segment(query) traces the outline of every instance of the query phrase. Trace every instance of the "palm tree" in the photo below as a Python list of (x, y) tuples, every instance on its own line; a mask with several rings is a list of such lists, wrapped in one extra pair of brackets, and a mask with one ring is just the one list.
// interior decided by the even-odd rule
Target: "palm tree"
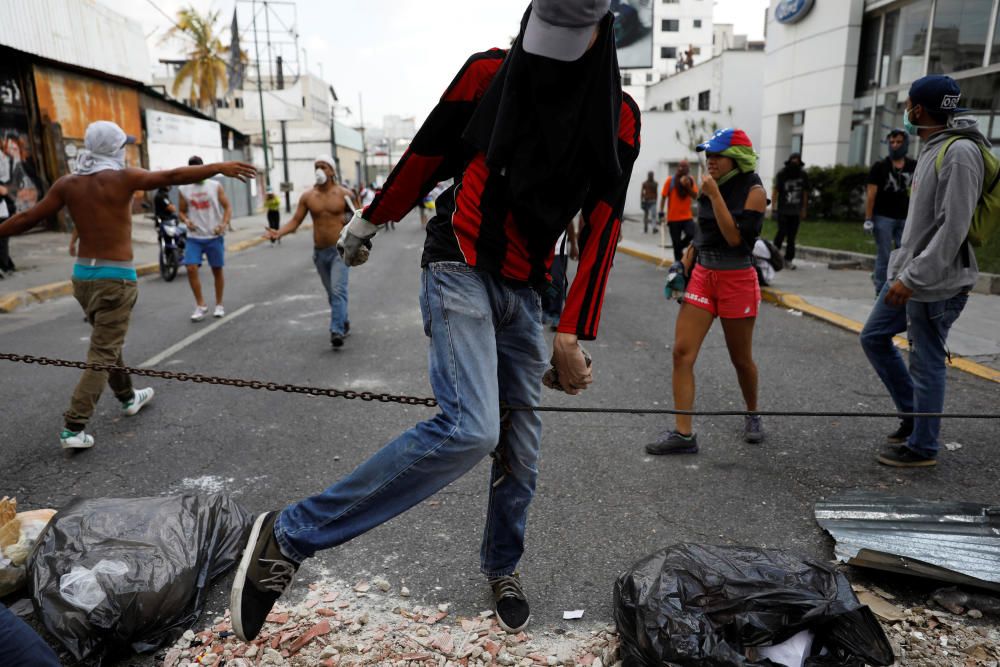
[(188, 101), (191, 105), (203, 110), (209, 107), (215, 117), (217, 101), (217, 95), (227, 87), (227, 65), (228, 47), (223, 45), (216, 31), (216, 24), (219, 17), (219, 11), (209, 13), (202, 15), (192, 6), (178, 11), (177, 23), (166, 33), (161, 43), (175, 36), (184, 36), (192, 42), (187, 52), (187, 61), (176, 74), (171, 93), (176, 97), (185, 82), (190, 81)]

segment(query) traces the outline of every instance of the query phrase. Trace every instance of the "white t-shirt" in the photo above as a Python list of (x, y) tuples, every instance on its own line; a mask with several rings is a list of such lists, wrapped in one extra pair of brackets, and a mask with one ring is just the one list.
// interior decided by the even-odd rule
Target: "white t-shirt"
[(222, 190), (222, 185), (218, 181), (207, 180), (197, 184), (179, 186), (180, 193), (187, 202), (187, 216), (197, 229), (189, 232), (188, 237), (199, 239), (210, 239), (222, 235), (213, 233), (223, 221), (223, 208), (218, 197)]

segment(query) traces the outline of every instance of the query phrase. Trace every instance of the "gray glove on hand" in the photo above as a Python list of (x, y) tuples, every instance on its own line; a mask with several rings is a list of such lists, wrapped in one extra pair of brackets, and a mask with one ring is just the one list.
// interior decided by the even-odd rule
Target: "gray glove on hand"
[(346, 265), (350, 267), (358, 266), (366, 262), (369, 257), (369, 252), (372, 246), (371, 239), (378, 231), (377, 226), (363, 218), (361, 211), (355, 211), (353, 218), (343, 229), (338, 240), (337, 248)]

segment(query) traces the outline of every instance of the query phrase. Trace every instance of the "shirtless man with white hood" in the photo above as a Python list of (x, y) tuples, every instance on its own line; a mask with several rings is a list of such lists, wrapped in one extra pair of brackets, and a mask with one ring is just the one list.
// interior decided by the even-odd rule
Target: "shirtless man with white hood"
[(347, 204), (352, 192), (338, 184), (334, 160), (328, 155), (321, 155), (315, 159), (316, 185), (301, 196), (296, 211), (291, 219), (277, 230), (268, 229), (264, 236), (273, 241), (298, 230), (308, 212), (312, 219), (314, 247), (313, 260), (327, 294), (331, 309), (330, 340), (332, 347), (336, 349), (342, 347), (350, 327), (348, 315), (348, 269), (337, 249), (338, 239), (346, 222)]
[[(72, 278), (74, 293), (93, 328), (87, 358), (89, 363), (123, 365), (122, 350), (132, 310), (138, 294), (131, 238), (132, 224), (131, 205), (135, 191), (155, 190), (159, 187), (194, 183), (219, 174), (246, 180), (255, 176), (254, 166), (240, 162), (229, 162), (156, 171), (125, 167), (125, 145), (135, 141), (112, 121), (98, 121), (89, 125), (85, 134), (85, 149), (78, 154), (73, 174), (60, 177), (38, 204), (0, 224), (0, 238), (20, 234), (67, 207), (79, 234), (79, 248)], [(110, 385), (126, 416), (134, 415), (153, 398), (153, 388), (135, 390), (127, 373), (85, 370), (74, 392), (60, 437), (63, 449), (85, 449), (93, 446), (95, 439), (84, 431), (106, 382)]]

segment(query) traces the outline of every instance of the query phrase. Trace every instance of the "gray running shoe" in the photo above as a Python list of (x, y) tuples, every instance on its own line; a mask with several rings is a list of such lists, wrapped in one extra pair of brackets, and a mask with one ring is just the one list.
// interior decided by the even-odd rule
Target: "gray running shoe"
[(744, 441), (753, 444), (758, 444), (764, 441), (764, 432), (762, 424), (762, 418), (758, 415), (745, 415), (744, 436)]
[(686, 454), (693, 454), (698, 452), (698, 448), (696, 434), (685, 436), (674, 430), (662, 433), (655, 441), (646, 444), (645, 451), (650, 454), (655, 455)]

